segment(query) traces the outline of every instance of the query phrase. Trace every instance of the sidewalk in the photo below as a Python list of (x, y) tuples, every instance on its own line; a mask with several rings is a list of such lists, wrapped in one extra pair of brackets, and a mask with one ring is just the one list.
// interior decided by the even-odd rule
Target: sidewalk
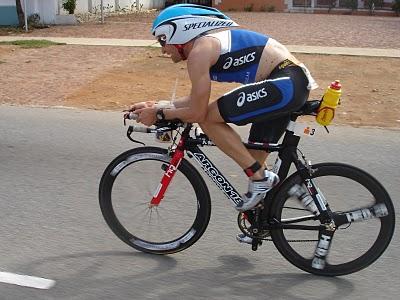
[[(10, 36), (0, 36), (0, 41), (31, 40), (45, 40), (72, 45), (106, 46), (140, 47), (159, 47), (158, 43), (153, 40), (143, 40), (121, 39), (88, 38), (74, 38), (52, 37), (32, 37)], [(387, 49), (365, 48), (326, 47), (315, 46), (286, 45), (290, 51), (296, 53), (319, 54), (339, 55), (362, 56), (385, 57), (400, 58), (400, 49)]]

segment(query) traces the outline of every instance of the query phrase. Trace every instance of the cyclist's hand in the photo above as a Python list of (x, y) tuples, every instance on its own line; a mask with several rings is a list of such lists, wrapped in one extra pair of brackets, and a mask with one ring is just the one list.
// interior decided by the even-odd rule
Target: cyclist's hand
[(142, 102), (139, 102), (134, 104), (130, 107), (128, 111), (134, 112), (139, 109), (148, 108), (150, 108), (154, 106), (156, 102), (157, 101), (146, 101)]
[(147, 126), (150, 126), (156, 123), (157, 120), (156, 115), (157, 109), (154, 105), (153, 107), (146, 107), (138, 109), (137, 108), (134, 112), (138, 115), (138, 119), (137, 117), (136, 121), (141, 123)]

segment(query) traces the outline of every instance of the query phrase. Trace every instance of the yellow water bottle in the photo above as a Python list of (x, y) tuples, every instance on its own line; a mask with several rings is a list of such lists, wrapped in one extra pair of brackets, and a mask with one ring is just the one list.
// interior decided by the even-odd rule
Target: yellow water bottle
[(339, 80), (334, 80), (336, 81), (332, 82), (323, 95), (321, 103), (317, 113), (316, 120), (320, 125), (325, 126), (329, 125), (334, 117), (336, 107), (338, 106), (341, 94), (341, 85)]

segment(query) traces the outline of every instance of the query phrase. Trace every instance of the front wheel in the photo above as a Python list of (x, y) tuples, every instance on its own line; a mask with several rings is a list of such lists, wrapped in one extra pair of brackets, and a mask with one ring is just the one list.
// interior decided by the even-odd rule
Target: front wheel
[(305, 188), (305, 184), (298, 171), (289, 177), (282, 185), (275, 198), (271, 211), (271, 217), (279, 224), (287, 224), (278, 229), (272, 230), (271, 234), (274, 244), (283, 256), (296, 267), (313, 274), (328, 276), (346, 275), (360, 270), (368, 266), (380, 257), (390, 243), (395, 227), (395, 214), (392, 202), (384, 187), (373, 177), (360, 169), (345, 164), (327, 163), (313, 166), (314, 173), (311, 177), (320, 195), (325, 201), (335, 217), (344, 221), (334, 232), (327, 257), (323, 267), (313, 265), (317, 246), (321, 241), (321, 229), (325, 225), (321, 223), (321, 218), (308, 211), (296, 197), (290, 191), (293, 186)]
[(153, 147), (141, 147), (123, 153), (111, 162), (104, 172), (100, 183), (99, 192), (100, 207), (104, 218), (111, 230), (123, 241), (137, 250), (155, 254), (168, 254), (182, 251), (195, 243), (203, 234), (208, 224), (210, 218), (211, 204), (209, 192), (204, 181), (196, 169), (186, 160), (182, 160), (159, 205), (155, 206), (150, 205), (150, 201), (159, 188), (161, 179), (168, 168), (171, 158), (165, 149)]

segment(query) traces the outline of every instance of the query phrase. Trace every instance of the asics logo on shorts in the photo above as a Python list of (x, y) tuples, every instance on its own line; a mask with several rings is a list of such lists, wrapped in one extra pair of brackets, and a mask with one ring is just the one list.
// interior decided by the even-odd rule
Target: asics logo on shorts
[(223, 66), (223, 69), (226, 70), (233, 66), (235, 67), (240, 66), (247, 63), (252, 62), (255, 60), (255, 56), (256, 52), (253, 52), (246, 55), (244, 55), (238, 58), (228, 57), (225, 62)]
[(240, 92), (239, 95), (237, 102), (237, 106), (239, 107), (243, 106), (243, 105), (245, 101), (249, 102), (256, 101), (267, 96), (268, 94), (264, 87), (263, 88), (259, 90), (251, 93)]

